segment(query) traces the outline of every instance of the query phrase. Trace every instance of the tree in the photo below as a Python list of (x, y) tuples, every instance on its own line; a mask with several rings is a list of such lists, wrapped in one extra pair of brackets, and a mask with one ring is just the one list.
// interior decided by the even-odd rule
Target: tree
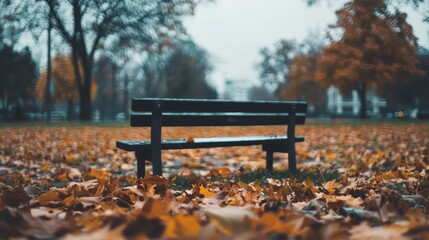
[(217, 92), (207, 82), (207, 76), (212, 70), (208, 55), (206, 51), (200, 48), (191, 41), (185, 41), (178, 44), (178, 47), (168, 58), (164, 68), (165, 80), (168, 87), (165, 97), (180, 98), (209, 98), (207, 99), (217, 98)]
[(303, 43), (299, 45), (297, 52), (289, 66), (290, 70), (288, 76), (289, 80), (280, 91), (281, 98), (293, 100), (300, 99), (305, 100), (314, 108), (315, 112), (323, 112), (326, 106), (326, 88), (321, 85), (315, 78), (317, 67), (317, 60), (320, 56), (321, 50), (323, 46), (323, 39), (317, 34), (312, 33), (306, 38)]
[(30, 50), (27, 48), (20, 52), (14, 51), (12, 47), (5, 44), (1, 50), (0, 48), (0, 101), (2, 104), (1, 108), (6, 119), (8, 119), (10, 110), (14, 110), (15, 112), (13, 118), (18, 119), (23, 118), (23, 109), (28, 101), (32, 99), (36, 75), (36, 65), (32, 58)]
[(259, 65), (260, 75), (263, 84), (268, 87), (277, 89), (289, 81), (289, 76), (290, 66), (297, 51), (297, 44), (295, 41), (287, 40), (282, 40), (276, 43), (273, 50), (266, 48), (261, 49), (260, 53), (263, 59)]
[(283, 99), (294, 100), (306, 100), (310, 105), (314, 107), (315, 111), (320, 113), (325, 109), (326, 101), (326, 88), (322, 86), (319, 82), (315, 80), (315, 75), (317, 67), (317, 59), (320, 53), (307, 53), (296, 56), (291, 64), (291, 68), (289, 76), (290, 80), (283, 88), (280, 93), (280, 95)]
[(102, 55), (96, 60), (94, 67), (94, 76), (97, 81), (97, 90), (96, 103), (100, 112), (100, 120), (109, 119), (114, 119), (117, 113), (118, 109), (118, 80), (117, 82), (118, 67), (117, 63), (110, 57), (106, 55)]
[(262, 85), (260, 86), (254, 86), (248, 90), (248, 99), (251, 100), (267, 100), (265, 101), (273, 100), (277, 100), (276, 96), (265, 87)]
[(323, 110), (326, 96), (325, 92), (325, 88), (320, 85), (315, 79), (315, 75), (317, 64), (317, 60), (323, 45), (324, 40), (316, 33), (311, 33), (301, 44), (294, 41), (282, 40), (277, 43), (272, 51), (268, 48), (262, 48), (261, 53), (263, 59), (259, 66), (261, 79), (266, 86), (275, 86), (277, 95), (282, 99), (295, 100), (299, 99), (308, 101), (310, 105), (314, 106), (318, 110)]
[[(67, 117), (69, 120), (73, 118), (74, 109), (74, 103), (79, 100), (79, 92), (75, 82), (74, 72), (74, 68), (72, 62), (71, 56), (65, 56), (61, 54), (57, 54), (52, 61), (52, 78), (54, 85), (54, 90), (52, 95), (52, 99), (54, 103), (67, 103)], [(46, 91), (47, 69), (42, 71), (42, 72), (37, 83), (36, 88), (37, 97), (42, 101), (46, 98)], [(94, 82), (91, 88), (93, 94), (96, 90), (96, 86)], [(90, 95), (95, 96), (94, 94)]]
[[(428, 0), (386, 0), (387, 5), (388, 4), (395, 3), (401, 5), (410, 5), (416, 9), (425, 4), (428, 4), (429, 2)], [(423, 14), (423, 21), (425, 22), (429, 22), (429, 9), (424, 9), (426, 10)], [(310, 6), (315, 5), (315, 4), (320, 2), (322, 0), (303, 0)]]
[[(97, 50), (113, 45), (119, 45), (123, 47), (131, 47), (140, 51), (160, 49), (163, 45), (169, 45), (170, 39), (185, 32), (180, 17), (193, 13), (197, 0), (168, 0), (164, 1), (152, 0), (125, 1), (109, 0), (95, 0), (91, 1), (81, 0), (60, 1), (50, 0), (37, 1), (33, 0), (19, 1), (8, 1), (4, 16), (12, 16), (19, 13), (23, 19), (26, 15), (34, 18), (35, 12), (44, 17), (43, 22), (47, 23), (46, 18), (52, 16), (54, 30), (60, 35), (71, 50), (75, 79), (79, 93), (80, 105), (80, 120), (90, 120), (92, 111), (91, 100), (91, 88), (93, 80), (92, 75), (94, 62)], [(22, 21), (19, 19), (13, 18), (13, 20)], [(82, 64), (82, 70), (78, 65)]]
[(407, 79), (395, 79), (393, 83), (385, 83), (377, 89), (378, 94), (379, 94), (387, 99), (396, 112), (396, 105), (413, 107), (417, 106), (422, 103), (429, 103), (429, 51), (422, 48), (419, 50), (417, 58), (419, 59), (418, 68), (425, 74)]
[(161, 97), (184, 98), (217, 98), (217, 91), (207, 83), (207, 77), (212, 70), (212, 66), (207, 52), (199, 47), (189, 39), (185, 41), (181, 41), (175, 44), (176, 47), (162, 56), (157, 55), (153, 55), (149, 57), (143, 67), (143, 72), (146, 89), (145, 95), (149, 97)]
[(353, 0), (336, 12), (337, 18), (336, 28), (342, 30), (341, 37), (323, 49), (322, 54), (318, 61), (318, 68), (315, 78), (325, 85), (333, 84), (344, 93), (357, 90), (361, 103), (360, 118), (366, 118), (366, 93), (369, 88), (373, 88), (384, 82), (392, 82), (398, 78), (405, 78), (418, 73), (417, 67), (416, 50), (417, 43), (411, 27), (406, 21), (406, 14), (399, 12), (389, 13), (384, 0)]
[(141, 81), (141, 88), (144, 92), (142, 94), (148, 97), (158, 97), (163, 95), (166, 90), (167, 86), (164, 80), (165, 76), (164, 75), (164, 71), (165, 63), (167, 60), (167, 55), (172, 53), (156, 54), (150, 53), (147, 57), (143, 64), (141, 69), (143, 77), (143, 81)]

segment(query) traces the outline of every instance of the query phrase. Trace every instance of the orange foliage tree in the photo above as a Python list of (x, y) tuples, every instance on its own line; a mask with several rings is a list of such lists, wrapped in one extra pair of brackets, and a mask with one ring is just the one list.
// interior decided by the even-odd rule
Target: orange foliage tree
[(289, 66), (288, 81), (281, 90), (280, 96), (285, 99), (305, 99), (310, 105), (314, 107), (316, 112), (321, 112), (325, 109), (326, 101), (326, 89), (319, 82), (315, 80), (315, 76), (317, 67), (317, 60), (320, 55), (322, 44), (321, 40), (314, 38), (312, 39), (308, 38), (304, 44), (299, 47), (300, 51), (293, 58)]
[(333, 84), (344, 93), (357, 90), (361, 102), (360, 117), (366, 119), (366, 93), (369, 88), (375, 88), (382, 82), (392, 82), (396, 79), (409, 77), (418, 73), (416, 54), (417, 43), (412, 28), (406, 21), (406, 14), (399, 12), (390, 13), (384, 0), (353, 0), (336, 12), (337, 18), (336, 29), (342, 31), (340, 38), (324, 48), (318, 62), (318, 67), (315, 78), (325, 85)]
[[(52, 77), (54, 90), (52, 94), (52, 98), (54, 103), (67, 103), (67, 113), (68, 119), (73, 118), (73, 107), (75, 102), (79, 101), (79, 94), (75, 79), (73, 65), (71, 58), (71, 56), (65, 56), (61, 54), (57, 54), (52, 61)], [(38, 98), (42, 101), (45, 99), (46, 89), (47, 70), (45, 68), (41, 74), (37, 83), (36, 88), (36, 93)], [(93, 97), (96, 90), (96, 86), (93, 82), (92, 87)]]

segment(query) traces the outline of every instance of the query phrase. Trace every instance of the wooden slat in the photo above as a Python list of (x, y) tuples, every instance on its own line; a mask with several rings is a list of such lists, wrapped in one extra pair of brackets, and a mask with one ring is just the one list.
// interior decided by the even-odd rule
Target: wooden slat
[[(185, 114), (175, 113), (166, 113), (162, 115), (162, 126), (254, 126), (261, 125), (259, 126), (276, 125), (284, 125), (289, 123), (289, 118), (288, 114), (242, 114), (226, 113), (228, 114), (212, 113), (189, 113)], [(135, 113), (131, 115), (130, 122), (131, 126), (137, 127), (140, 126), (151, 126), (151, 113), (143, 113), (137, 114)], [(299, 113), (296, 117), (296, 124), (305, 124), (305, 114)]]
[(307, 103), (298, 101), (234, 101), (218, 100), (196, 99), (172, 99), (140, 98), (132, 98), (131, 110), (137, 112), (149, 112), (155, 109), (160, 110), (163, 112), (233, 112), (256, 113), (286, 113), (293, 109), (298, 113), (305, 113), (307, 109)]
[[(273, 136), (256, 136), (234, 137), (227, 137), (205, 138), (194, 138), (192, 143), (185, 139), (165, 140), (161, 141), (161, 149), (165, 150), (170, 149), (184, 149), (199, 148), (222, 147), (244, 146), (259, 145), (266, 145), (273, 144), (277, 146), (280, 144), (287, 144), (288, 139), (286, 135), (277, 135)], [(116, 146), (121, 149), (128, 151), (150, 151), (151, 141), (117, 141)], [(295, 136), (295, 142), (300, 142), (304, 141), (304, 136)]]

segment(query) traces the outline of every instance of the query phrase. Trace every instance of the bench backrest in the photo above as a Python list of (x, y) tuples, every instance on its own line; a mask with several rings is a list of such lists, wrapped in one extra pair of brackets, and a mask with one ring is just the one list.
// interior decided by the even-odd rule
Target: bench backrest
[(268, 125), (285, 125), (289, 124), (296, 125), (305, 123), (305, 116), (307, 108), (307, 103), (299, 101), (238, 101), (187, 99), (177, 99), (137, 98), (133, 98), (131, 106), (132, 112), (130, 122), (131, 126), (153, 126), (152, 119), (161, 117), (162, 121), (161, 126), (235, 126)]

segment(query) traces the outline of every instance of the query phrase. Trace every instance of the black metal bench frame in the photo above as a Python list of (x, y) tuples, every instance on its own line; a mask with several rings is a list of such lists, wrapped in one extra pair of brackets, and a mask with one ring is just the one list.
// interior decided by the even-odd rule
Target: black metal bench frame
[[(152, 161), (153, 174), (162, 176), (162, 169), (161, 150), (219, 147), (262, 145), (262, 149), (266, 152), (266, 171), (273, 171), (273, 152), (279, 152), (288, 153), (289, 171), (296, 171), (296, 158), (295, 143), (304, 141), (304, 136), (295, 136), (295, 126), (305, 123), (305, 115), (307, 107), (306, 102), (299, 101), (237, 101), (194, 99), (144, 98), (136, 98), (132, 100), (131, 108), (133, 112), (130, 119), (130, 125), (134, 127), (151, 127), (150, 141), (116, 141), (116, 147), (128, 151), (134, 151), (137, 161), (137, 174), (139, 178), (144, 177), (145, 171), (145, 160)], [(182, 126), (256, 126), (259, 125), (263, 126), (276, 125), (287, 125), (287, 135), (275, 135), (232, 137), (200, 138), (194, 138), (192, 142), (185, 139), (167, 140), (161, 140), (161, 131), (163, 126), (173, 127)]]

